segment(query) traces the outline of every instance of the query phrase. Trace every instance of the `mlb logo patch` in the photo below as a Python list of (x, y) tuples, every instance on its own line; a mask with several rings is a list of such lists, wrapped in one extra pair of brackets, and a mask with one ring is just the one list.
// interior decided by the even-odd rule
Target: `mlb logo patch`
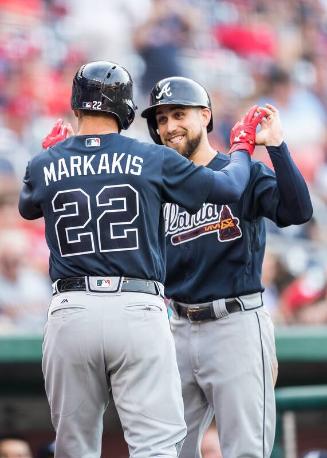
[(97, 284), (96, 286), (100, 287), (107, 288), (111, 286), (111, 281), (108, 277), (108, 279), (97, 279)]
[(88, 101), (89, 102), (84, 102), (82, 103), (82, 107), (85, 109), (91, 109), (92, 107), (92, 102)]
[(114, 277), (90, 276), (92, 277), (88, 277), (89, 287), (89, 291), (100, 294), (98, 293), (105, 293), (118, 292), (120, 286), (121, 278), (122, 277)]
[(87, 138), (85, 141), (86, 148), (87, 147), (99, 147), (100, 145), (100, 138), (96, 138), (98, 137), (94, 138)]

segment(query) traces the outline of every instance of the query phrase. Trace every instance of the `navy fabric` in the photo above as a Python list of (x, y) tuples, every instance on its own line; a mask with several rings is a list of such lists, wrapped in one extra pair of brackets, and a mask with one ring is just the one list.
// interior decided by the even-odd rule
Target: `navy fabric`
[[(269, 146), (268, 150), (275, 167), (275, 172), (260, 162), (252, 161), (251, 166), (250, 181), (240, 201), (229, 205), (206, 204), (194, 215), (190, 215), (185, 209), (173, 204), (167, 204), (164, 211), (166, 224), (167, 272), (165, 287), (166, 295), (174, 300), (190, 304), (210, 301), (221, 298), (227, 298), (262, 291), (261, 274), (266, 238), (264, 217), (269, 218), (281, 227), (291, 224), (301, 224), (311, 218), (312, 206), (308, 190), (304, 180), (290, 156), (286, 145), (284, 142), (279, 148)], [(230, 161), (230, 157), (219, 152), (207, 167), (218, 171)]]
[[(50, 276), (53, 281), (59, 278), (85, 275), (116, 276), (124, 275), (132, 277), (157, 280), (163, 283), (165, 276), (165, 250), (164, 225), (162, 208), (164, 202), (174, 202), (195, 213), (206, 200), (211, 191), (216, 174), (211, 170), (196, 166), (170, 148), (145, 143), (113, 133), (105, 135), (74, 136), (36, 155), (28, 165), (20, 198), (19, 209), (23, 218), (32, 219), (44, 216), (46, 225), (46, 238), (50, 251)], [(240, 195), (247, 182), (249, 172), (245, 153), (241, 153), (244, 166), (238, 170), (240, 178), (234, 177), (232, 182), (243, 181), (243, 189), (239, 182), (237, 191)], [(218, 188), (218, 200), (224, 195), (226, 200), (231, 196), (225, 174), (220, 172), (222, 184)]]

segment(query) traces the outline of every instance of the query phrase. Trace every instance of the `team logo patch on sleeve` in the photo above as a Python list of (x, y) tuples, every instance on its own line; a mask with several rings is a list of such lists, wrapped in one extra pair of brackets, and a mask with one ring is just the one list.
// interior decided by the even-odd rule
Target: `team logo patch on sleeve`
[(93, 138), (87, 138), (85, 141), (86, 148), (87, 147), (99, 147), (101, 142), (100, 143), (100, 138), (96, 137), (91, 137)]

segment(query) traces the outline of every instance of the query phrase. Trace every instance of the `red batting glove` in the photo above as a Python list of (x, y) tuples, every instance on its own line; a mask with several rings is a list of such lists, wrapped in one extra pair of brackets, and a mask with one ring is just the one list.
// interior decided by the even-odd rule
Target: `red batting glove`
[(59, 119), (55, 124), (54, 126), (48, 135), (43, 139), (42, 144), (42, 148), (46, 149), (66, 139), (68, 134), (68, 130), (66, 126), (63, 125), (63, 120)]
[(230, 139), (230, 147), (229, 154), (230, 154), (237, 150), (247, 150), (250, 155), (252, 155), (255, 147), (256, 129), (258, 125), (261, 121), (263, 117), (267, 114), (265, 110), (255, 105), (248, 111), (241, 121), (237, 122), (231, 130)]

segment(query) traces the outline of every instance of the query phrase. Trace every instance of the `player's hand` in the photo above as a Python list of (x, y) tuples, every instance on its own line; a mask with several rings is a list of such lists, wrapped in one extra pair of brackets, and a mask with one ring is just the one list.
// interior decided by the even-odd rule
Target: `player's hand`
[(242, 119), (242, 120), (237, 122), (231, 130), (230, 139), (230, 147), (229, 153), (232, 153), (237, 150), (246, 150), (252, 156), (255, 147), (256, 141), (256, 129), (258, 125), (266, 115), (266, 109), (255, 105), (250, 108), (250, 109)]
[(274, 146), (278, 146), (284, 141), (281, 123), (279, 115), (277, 108), (270, 104), (265, 105), (266, 116), (262, 119), (261, 124), (261, 130), (256, 135), (256, 145)]
[(42, 144), (42, 148), (46, 149), (64, 140), (70, 136), (75, 134), (72, 127), (70, 123), (64, 124), (63, 120), (62, 119), (58, 119), (49, 134), (43, 139)]

